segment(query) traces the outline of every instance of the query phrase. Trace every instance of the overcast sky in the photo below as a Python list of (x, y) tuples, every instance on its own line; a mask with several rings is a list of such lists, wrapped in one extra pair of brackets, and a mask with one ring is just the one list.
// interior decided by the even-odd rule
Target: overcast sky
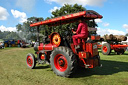
[(0, 0), (0, 30), (3, 31), (16, 31), (16, 27), (15, 26), (19, 23), (23, 24), (22, 23), (28, 18), (33, 16), (38, 17), (42, 17), (44, 18), (49, 17), (51, 16), (51, 12), (57, 9), (58, 9), (64, 5), (62, 4), (66, 4), (66, 3), (70, 4), (74, 4), (76, 3), (83, 6), (84, 7), (88, 10), (94, 10), (103, 16), (103, 19), (99, 20), (96, 20), (96, 21), (98, 24), (98, 29), (97, 33), (101, 35), (108, 34), (125, 35), (127, 32), (128, 34), (128, 10), (127, 12), (128, 6), (128, 0)]

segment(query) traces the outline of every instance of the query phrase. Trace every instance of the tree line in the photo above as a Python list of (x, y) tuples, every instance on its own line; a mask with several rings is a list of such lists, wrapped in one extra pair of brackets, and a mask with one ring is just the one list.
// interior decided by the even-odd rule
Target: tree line
[[(31, 40), (34, 40), (35, 42), (36, 38), (36, 27), (30, 27), (30, 24), (36, 22), (36, 19), (38, 18), (40, 22), (41, 21), (49, 19), (54, 18), (56, 17), (65, 15), (78, 12), (83, 11), (84, 11), (87, 9), (81, 6), (83, 5), (74, 4), (74, 5), (65, 4), (65, 5), (61, 7), (62, 8), (56, 10), (51, 13), (53, 15), (49, 17), (48, 17), (45, 19), (42, 17), (32, 17), (28, 18), (27, 21), (22, 24), (17, 24), (16, 26), (17, 32), (11, 32), (7, 31), (1, 32), (0, 30), (0, 39), (7, 39), (11, 38), (16, 39)], [(48, 36), (49, 35), (53, 32), (58, 32), (62, 35), (64, 36), (65, 35), (65, 31), (71, 32), (72, 27), (77, 28), (78, 24), (78, 22), (74, 22), (76, 23), (64, 24), (60, 26), (50, 27), (49, 27), (46, 25), (44, 25), (40, 26), (40, 37), (44, 36)], [(95, 22), (91, 21), (87, 21), (86, 23), (91, 27), (92, 26), (98, 26)], [(126, 35), (128, 36), (128, 32)]]
[(20, 39), (19, 34), (18, 36), (17, 32), (3, 31), (5, 32), (0, 31), (0, 39), (6, 40), (7, 39), (16, 39), (14, 40)]
[[(49, 17), (48, 17), (45, 19), (42, 17), (39, 18), (37, 17), (31, 17), (27, 19), (27, 22), (25, 22), (22, 24), (20, 24), (16, 25), (16, 28), (19, 33), (22, 33), (23, 32), (22, 36), (27, 38), (28, 39), (35, 40), (36, 38), (36, 27), (30, 27), (30, 23), (33, 22), (33, 23), (37, 21), (34, 21), (38, 18), (40, 20), (38, 21), (41, 21), (53, 18), (69, 14), (78, 12), (83, 11), (84, 11), (87, 9), (81, 6), (83, 5), (74, 4), (74, 5), (65, 4), (65, 5), (61, 7), (62, 8), (56, 10), (51, 13), (53, 15)], [(75, 23), (64, 24), (60, 26), (49, 27), (46, 25), (44, 25), (40, 26), (40, 36), (47, 36), (51, 34), (53, 32), (57, 32), (61, 34), (63, 36), (65, 36), (65, 31), (69, 32), (70, 34), (71, 32), (72, 27), (77, 28), (78, 24), (78, 22), (73, 22)], [(96, 26), (98, 25), (94, 22), (92, 21), (87, 21), (86, 23), (91, 26), (91, 25)]]

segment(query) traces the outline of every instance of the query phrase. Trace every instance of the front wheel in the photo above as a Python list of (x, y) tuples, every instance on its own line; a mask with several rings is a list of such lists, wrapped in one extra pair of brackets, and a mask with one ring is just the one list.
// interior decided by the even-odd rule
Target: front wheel
[(64, 77), (68, 77), (72, 75), (71, 74), (75, 72), (77, 65), (77, 60), (75, 56), (71, 50), (69, 48), (65, 47), (59, 47), (54, 50), (52, 52), (50, 56), (50, 63), (53, 70), (56, 75)]
[(28, 55), (27, 53), (26, 61), (28, 68), (33, 69), (34, 69), (36, 64), (36, 60), (34, 54), (30, 53)]

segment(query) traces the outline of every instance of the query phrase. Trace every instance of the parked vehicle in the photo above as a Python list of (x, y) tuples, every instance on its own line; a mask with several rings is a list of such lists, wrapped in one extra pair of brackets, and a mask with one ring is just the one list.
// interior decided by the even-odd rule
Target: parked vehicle
[[(26, 59), (27, 66), (32, 69), (35, 68), (36, 63), (40, 64), (44, 64), (45, 62), (49, 62), (50, 65), (56, 75), (64, 77), (68, 77), (71, 76), (72, 72), (73, 74), (77, 68), (77, 67), (92, 68), (102, 65), (100, 63), (100, 58), (97, 46), (97, 40), (101, 39), (100, 38), (100, 36), (95, 34), (90, 35), (90, 40), (87, 40), (87, 42), (85, 38), (83, 38), (79, 39), (80, 43), (80, 47), (79, 49), (75, 49), (75, 47), (73, 43), (69, 41), (73, 38), (71, 37), (73, 36), (68, 36), (68, 33), (67, 34), (67, 36), (64, 36), (63, 36), (56, 32), (53, 32), (49, 37), (50, 42), (48, 44), (44, 43), (40, 43), (39, 38), (39, 29), (40, 25), (56, 26), (64, 24), (76, 22), (79, 18), (82, 18), (86, 20), (93, 20), (98, 18), (101, 19), (102, 17), (101, 15), (96, 12), (91, 10), (86, 10), (88, 11), (84, 11), (76, 13), (63, 16), (39, 22), (30, 24), (30, 27), (32, 27), (36, 26), (37, 28), (38, 33), (37, 38), (37, 42), (34, 47), (35, 52), (37, 55), (37, 57), (35, 57), (35, 55), (31, 53), (28, 53)], [(72, 33), (72, 29), (71, 32), (69, 33)], [(66, 33), (66, 30), (65, 31)]]

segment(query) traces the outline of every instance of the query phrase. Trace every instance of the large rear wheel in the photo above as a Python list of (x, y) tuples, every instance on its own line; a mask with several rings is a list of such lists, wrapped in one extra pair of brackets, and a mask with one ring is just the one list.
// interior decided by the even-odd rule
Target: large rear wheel
[(64, 77), (68, 77), (72, 75), (71, 74), (75, 72), (77, 65), (77, 60), (75, 56), (71, 50), (69, 48), (65, 47), (59, 47), (54, 50), (52, 52), (50, 56), (50, 63), (53, 70), (56, 75)]

